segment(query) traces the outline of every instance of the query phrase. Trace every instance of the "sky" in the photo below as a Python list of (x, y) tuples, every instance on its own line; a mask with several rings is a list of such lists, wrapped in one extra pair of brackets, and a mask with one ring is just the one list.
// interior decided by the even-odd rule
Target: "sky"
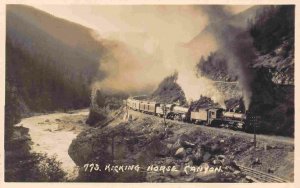
[[(145, 22), (151, 20), (152, 15), (149, 13), (156, 12), (156, 13), (160, 12), (162, 17), (167, 17), (171, 22), (176, 18), (172, 18), (176, 12), (171, 10), (172, 9), (184, 14), (179, 17), (184, 17), (178, 21), (181, 25), (177, 27), (184, 28), (188, 32), (185, 36), (195, 35), (207, 25), (207, 17), (199, 10), (190, 8), (193, 6), (172, 6), (146, 5), (142, 6), (136, 5), (131, 6), (129, 5), (125, 6), (119, 5), (31, 5), (34, 7), (49, 13), (53, 15), (82, 25), (90, 28), (103, 35), (110, 35), (110, 33), (123, 32), (141, 32), (145, 30), (142, 25), (150, 22)], [(236, 5), (234, 6), (225, 6), (229, 11), (236, 14), (252, 6), (246, 5)], [(191, 22), (193, 22), (198, 21), (197, 26), (192, 26)], [(188, 23), (187, 18), (190, 18), (192, 21)], [(183, 39), (190, 39), (189, 36)], [(159, 8), (159, 12), (155, 10)], [(171, 14), (168, 16), (165, 14)], [(179, 16), (176, 17), (178, 19)]]

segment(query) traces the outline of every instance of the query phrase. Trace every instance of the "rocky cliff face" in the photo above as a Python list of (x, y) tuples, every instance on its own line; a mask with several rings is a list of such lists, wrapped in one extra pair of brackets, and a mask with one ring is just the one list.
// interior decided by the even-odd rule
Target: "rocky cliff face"
[(272, 73), (272, 80), (275, 84), (284, 85), (294, 85), (294, 51), (287, 51), (287, 41), (282, 41), (284, 42), (280, 45), (273, 51), (267, 54), (263, 55), (259, 55), (255, 62), (252, 64), (253, 68), (257, 68), (264, 67), (269, 69)]

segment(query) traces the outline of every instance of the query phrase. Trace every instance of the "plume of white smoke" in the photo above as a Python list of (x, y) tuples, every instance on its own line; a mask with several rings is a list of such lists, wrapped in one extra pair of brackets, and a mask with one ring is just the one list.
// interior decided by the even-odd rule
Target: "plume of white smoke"
[(136, 27), (138, 32), (122, 32), (106, 34), (106, 39), (112, 39), (120, 41), (124, 44), (122, 48), (114, 46), (109, 48), (113, 56), (101, 59), (100, 69), (108, 72), (108, 76), (103, 80), (97, 83), (97, 87), (110, 87), (132, 91), (151, 88), (159, 83), (163, 78), (177, 70), (178, 72), (178, 78), (177, 82), (182, 88), (188, 100), (198, 100), (201, 95), (210, 97), (223, 106), (225, 101), (222, 94), (217, 90), (212, 81), (203, 77), (197, 77), (194, 69), (201, 56), (205, 56), (217, 49), (217, 45), (213, 36), (209, 33), (202, 34), (201, 45), (196, 45), (192, 47), (188, 47), (183, 43), (187, 43), (197, 36), (201, 30), (203, 30), (208, 23), (205, 14), (196, 6), (155, 6), (151, 7), (135, 7), (131, 9), (139, 8), (139, 17), (143, 19), (144, 24), (140, 26), (140, 22), (133, 21), (131, 17), (135, 19), (137, 15), (132, 15), (132, 11), (122, 10), (122, 18), (125, 17), (124, 24), (129, 24)]
[[(120, 30), (116, 32), (111, 32), (93, 33), (93, 36), (104, 44), (109, 49), (109, 53), (102, 57), (100, 63), (100, 69), (108, 74), (106, 78), (94, 84), (97, 87), (108, 87), (131, 92), (141, 90), (148, 90), (152, 89), (165, 77), (178, 70), (178, 78), (177, 82), (183, 89), (188, 99), (197, 100), (201, 95), (210, 96), (217, 102), (223, 104), (222, 94), (216, 89), (212, 82), (203, 77), (197, 78), (194, 69), (195, 65), (202, 55), (206, 55), (210, 52), (216, 50), (216, 45), (214, 39), (207, 33), (203, 39), (203, 44), (192, 48), (187, 48), (184, 44), (192, 40), (208, 24), (205, 14), (200, 10), (198, 6), (123, 6), (119, 7), (109, 8), (102, 12), (107, 19)], [(116, 9), (118, 13), (115, 16)]]
[(188, 101), (194, 101), (199, 99), (200, 95), (210, 97), (213, 101), (218, 103), (223, 107), (225, 108), (224, 97), (224, 95), (217, 90), (213, 82), (210, 80), (204, 77), (200, 77), (192, 76), (196, 73), (195, 72), (188, 69), (184, 70), (182, 70), (178, 76), (177, 84), (178, 83), (182, 88), (184, 92), (185, 90), (185, 95)]
[(203, 96), (207, 96), (211, 98), (218, 103), (223, 107), (225, 107), (224, 100), (224, 96), (215, 86), (213, 81), (200, 75), (195, 68), (201, 56), (207, 56), (211, 51), (215, 51), (217, 46), (213, 38), (208, 35), (204, 35), (205, 40), (201, 40), (207, 45), (197, 45), (192, 48), (188, 47), (177, 46), (177, 55), (173, 61), (176, 62), (178, 73), (178, 77), (177, 82), (183, 90), (188, 101), (194, 101), (199, 99), (201, 95)]

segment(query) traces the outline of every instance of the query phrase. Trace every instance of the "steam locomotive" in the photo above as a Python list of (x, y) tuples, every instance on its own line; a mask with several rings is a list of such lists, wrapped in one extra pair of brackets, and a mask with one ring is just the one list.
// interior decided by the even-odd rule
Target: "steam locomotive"
[(196, 110), (192, 110), (191, 107), (186, 107), (174, 104), (162, 104), (152, 101), (142, 100), (138, 100), (133, 98), (130, 98), (124, 101), (124, 103), (127, 107), (133, 110), (169, 119), (186, 122), (203, 125), (209, 126), (220, 127), (224, 127), (233, 129), (237, 130), (241, 130), (246, 131), (252, 123), (251, 123), (254, 118), (248, 113), (243, 113), (228, 111), (222, 108), (204, 108)]

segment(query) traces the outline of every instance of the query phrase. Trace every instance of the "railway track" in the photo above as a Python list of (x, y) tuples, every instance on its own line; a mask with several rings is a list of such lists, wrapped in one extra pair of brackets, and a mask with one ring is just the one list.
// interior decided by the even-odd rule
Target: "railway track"
[(242, 166), (239, 165), (240, 170), (241, 168), (242, 173), (249, 177), (249, 180), (252, 180), (254, 182), (271, 183), (286, 183), (290, 182), (286, 180), (276, 176), (263, 172), (250, 168)]
[[(199, 128), (202, 129), (217, 131), (226, 134), (233, 134), (238, 135), (252, 139), (253, 138), (253, 134), (251, 133), (247, 133), (242, 131), (230, 129), (220, 128), (208, 126), (203, 126), (185, 122), (175, 120), (167, 119), (165, 119), (169, 122), (179, 123), (183, 125), (190, 126), (194, 126)], [(277, 143), (290, 145), (294, 145), (294, 139), (286, 137), (278, 136), (274, 136), (259, 134), (261, 135), (257, 135), (257, 140), (260, 141), (265, 142), (269, 142), (269, 141)], [(160, 117), (155, 116), (148, 114), (143, 113), (138, 111), (135, 111), (130, 109), (128, 113), (136, 116), (141, 115), (149, 117), (155, 117), (161, 119)]]

